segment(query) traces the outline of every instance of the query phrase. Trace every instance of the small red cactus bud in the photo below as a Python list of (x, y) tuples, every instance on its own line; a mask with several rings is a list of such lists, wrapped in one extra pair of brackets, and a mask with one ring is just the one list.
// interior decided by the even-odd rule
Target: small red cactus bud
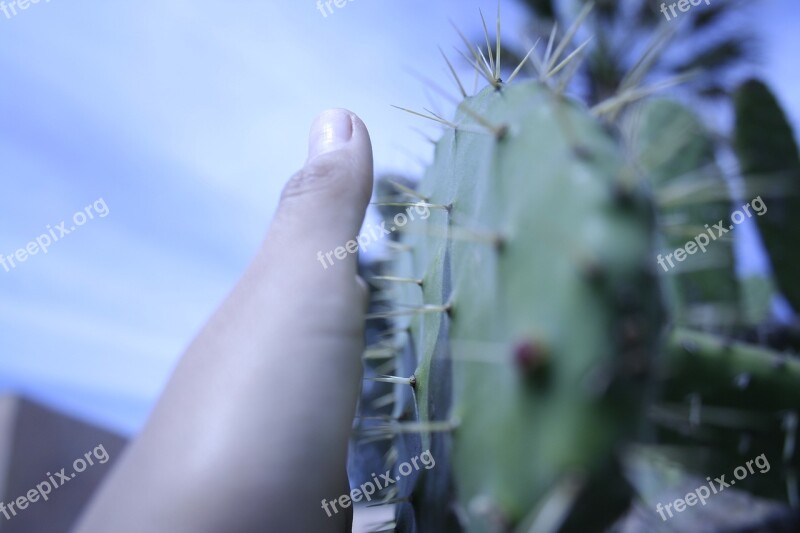
[(530, 379), (537, 383), (541, 383), (545, 380), (550, 360), (549, 352), (543, 343), (533, 340), (526, 340), (516, 344), (513, 354), (514, 362), (517, 367), (526, 379)]

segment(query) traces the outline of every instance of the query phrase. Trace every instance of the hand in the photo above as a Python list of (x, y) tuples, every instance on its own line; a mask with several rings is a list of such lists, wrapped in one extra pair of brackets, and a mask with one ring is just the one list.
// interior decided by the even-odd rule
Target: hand
[(328, 518), (320, 502), (350, 492), (345, 469), (348, 439), (362, 378), (363, 322), (368, 293), (356, 275), (358, 259), (354, 253), (324, 269), (316, 255), (344, 245), (358, 233), (372, 190), (372, 148), (366, 127), (353, 113), (331, 109), (319, 116), (312, 127), (307, 164), (285, 186), (276, 215), (258, 255), (227, 299), (187, 349), (141, 434), (132, 442), (88, 508), (76, 530), (81, 533), (137, 532), (220, 532), (349, 531), (351, 516), (341, 513)]

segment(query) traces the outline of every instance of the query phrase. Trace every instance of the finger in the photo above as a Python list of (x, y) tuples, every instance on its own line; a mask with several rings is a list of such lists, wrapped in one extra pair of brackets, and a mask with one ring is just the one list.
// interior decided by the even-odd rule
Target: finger
[(282, 264), (291, 265), (295, 277), (300, 273), (308, 283), (309, 275), (331, 283), (331, 273), (352, 279), (357, 267), (356, 244), (354, 240), (361, 226), (372, 190), (373, 172), (372, 150), (369, 135), (363, 122), (351, 112), (341, 109), (332, 109), (321, 114), (312, 125), (309, 141), (309, 155), (304, 167), (289, 180), (284, 189), (279, 206), (265, 245), (265, 253), (271, 257), (280, 256)]

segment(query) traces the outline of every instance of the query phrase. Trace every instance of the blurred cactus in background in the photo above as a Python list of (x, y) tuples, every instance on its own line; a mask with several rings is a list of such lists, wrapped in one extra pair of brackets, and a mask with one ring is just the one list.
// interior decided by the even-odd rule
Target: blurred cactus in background
[[(546, 42), (553, 27), (557, 32), (569, 26), (574, 15), (582, 6), (594, 4), (594, 16), (588, 19), (583, 31), (594, 38), (592, 49), (587, 55), (576, 76), (586, 102), (594, 104), (621, 93), (630, 82), (629, 76), (643, 62), (652, 62), (646, 73), (655, 78), (682, 77), (691, 73), (683, 87), (702, 97), (718, 97), (730, 94), (727, 85), (732, 70), (755, 55), (755, 40), (748, 27), (736, 21), (735, 15), (744, 2), (737, 1), (713, 2), (688, 14), (680, 14), (687, 20), (675, 19), (667, 20), (660, 10), (661, 2), (643, 0), (520, 0), (533, 14), (530, 24), (531, 39)], [(669, 54), (668, 44), (679, 53)]]

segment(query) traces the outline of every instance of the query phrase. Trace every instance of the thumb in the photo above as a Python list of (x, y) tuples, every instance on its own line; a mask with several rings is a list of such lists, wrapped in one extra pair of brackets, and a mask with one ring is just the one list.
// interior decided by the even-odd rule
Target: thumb
[(372, 191), (373, 172), (372, 149), (368, 131), (362, 121), (352, 112), (342, 109), (331, 109), (320, 114), (313, 123), (309, 138), (309, 155), (304, 167), (290, 178), (283, 191), (279, 205), (265, 244), (267, 255), (281, 255), (280, 263), (292, 267), (294, 276), (301, 274), (326, 277), (329, 283), (332, 276), (352, 278), (356, 274), (357, 261), (354, 244), (347, 249), (346, 244), (354, 240), (361, 226)]

